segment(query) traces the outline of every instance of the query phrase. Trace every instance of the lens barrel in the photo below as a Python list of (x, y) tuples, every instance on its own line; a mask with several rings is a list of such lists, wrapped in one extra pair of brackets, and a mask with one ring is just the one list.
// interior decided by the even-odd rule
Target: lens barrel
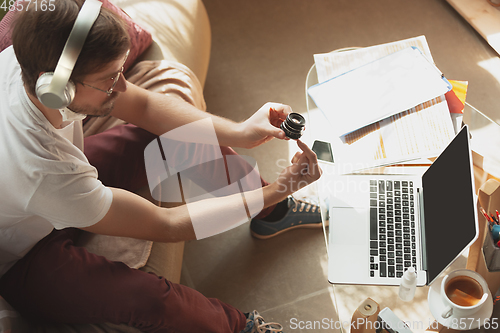
[(301, 115), (297, 113), (290, 113), (280, 127), (285, 133), (288, 138), (295, 140), (299, 139), (302, 135), (302, 132), (305, 126), (305, 118)]

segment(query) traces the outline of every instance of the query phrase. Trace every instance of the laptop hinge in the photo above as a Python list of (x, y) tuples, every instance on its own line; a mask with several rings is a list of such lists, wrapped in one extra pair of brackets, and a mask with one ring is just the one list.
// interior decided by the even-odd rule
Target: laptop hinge
[(423, 196), (423, 188), (417, 188), (417, 198), (418, 202), (417, 204), (420, 209), (419, 208), (420, 228), (420, 246), (422, 254), (421, 256), (422, 264), (422, 270), (427, 271), (427, 254), (425, 236), (425, 220)]

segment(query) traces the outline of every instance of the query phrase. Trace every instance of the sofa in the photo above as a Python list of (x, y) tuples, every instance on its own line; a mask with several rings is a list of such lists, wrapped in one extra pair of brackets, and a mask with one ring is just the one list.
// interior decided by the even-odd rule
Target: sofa
[[(138, 49), (138, 53), (133, 61), (136, 63), (145, 60), (165, 60), (182, 64), (191, 70), (195, 77), (194, 82), (202, 91), (206, 78), (209, 61), (211, 40), (211, 34), (208, 16), (204, 6), (201, 0), (112, 0), (113, 4), (121, 8), (133, 23), (135, 29), (140, 32), (145, 39), (136, 41), (143, 44)], [(46, 324), (29, 322), (21, 317), (4, 299), (0, 297), (0, 332), (60, 332), (81, 333), (92, 332), (96, 333), (113, 332), (140, 332), (124, 324), (116, 325), (111, 323), (78, 325)], [(145, 266), (139, 269), (155, 273), (179, 284), (181, 273), (184, 243), (178, 243), (152, 243), (147, 254)], [(6, 47), (9, 24), (7, 14), (0, 23), (0, 51)], [(149, 192), (149, 188), (145, 187), (136, 193), (154, 202)]]

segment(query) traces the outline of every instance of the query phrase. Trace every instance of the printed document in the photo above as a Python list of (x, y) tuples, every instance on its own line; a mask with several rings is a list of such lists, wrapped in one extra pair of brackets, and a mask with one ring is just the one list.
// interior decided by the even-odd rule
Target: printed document
[(440, 96), (409, 110), (397, 114), (343, 136), (334, 138), (332, 144), (335, 160), (341, 167), (341, 173), (353, 172), (373, 167), (395, 164), (405, 161), (438, 156), (455, 135), (446, 101), (444, 96)]
[(433, 64), (428, 61), (418, 49), (411, 47), (394, 53), (329, 80), (309, 88), (309, 94), (316, 104), (326, 115), (330, 120), (336, 132), (343, 135), (409, 109), (444, 94), (451, 89), (451, 85), (442, 77), (441, 73)]
[(429, 47), (426, 40), (425, 36), (420, 36), (399, 41), (362, 48), (353, 49), (349, 49), (349, 51), (325, 53), (321, 54), (315, 54), (314, 57), (318, 78), (318, 82), (321, 83), (352, 70), (384, 57), (395, 52), (411, 47), (417, 47), (427, 58), (430, 62), (434, 63)]
[[(407, 109), (349, 133), (340, 133), (334, 125), (353, 115), (346, 114), (332, 118), (326, 111), (321, 110), (330, 125), (331, 132), (328, 136), (334, 153), (335, 162), (341, 173), (354, 172), (368, 168), (437, 156), (453, 138), (455, 134), (454, 127), (446, 100), (442, 95), (436, 96), (413, 107)], [(346, 51), (314, 55), (319, 83), (324, 82), (354, 69), (411, 46), (418, 47), (429, 62), (433, 61), (425, 36), (420, 36), (405, 40)], [(356, 98), (362, 98), (363, 94), (359, 92)]]

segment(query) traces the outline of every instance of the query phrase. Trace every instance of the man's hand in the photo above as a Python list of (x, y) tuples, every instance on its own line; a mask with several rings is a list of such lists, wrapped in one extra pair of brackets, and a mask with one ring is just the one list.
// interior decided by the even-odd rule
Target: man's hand
[(303, 152), (297, 152), (293, 157), (291, 161), (291, 165), (283, 170), (276, 181), (279, 186), (279, 192), (284, 193), (291, 194), (320, 178), (322, 171), (318, 164), (317, 156), (308, 146), (301, 141), (297, 139), (297, 145)]
[(239, 147), (248, 148), (252, 148), (267, 142), (273, 138), (285, 139), (285, 133), (280, 128), (281, 123), (285, 120), (288, 114), (292, 112), (292, 110), (290, 106), (277, 103), (266, 103), (248, 119), (242, 123), (238, 124), (239, 128), (240, 138), (237, 139)]

